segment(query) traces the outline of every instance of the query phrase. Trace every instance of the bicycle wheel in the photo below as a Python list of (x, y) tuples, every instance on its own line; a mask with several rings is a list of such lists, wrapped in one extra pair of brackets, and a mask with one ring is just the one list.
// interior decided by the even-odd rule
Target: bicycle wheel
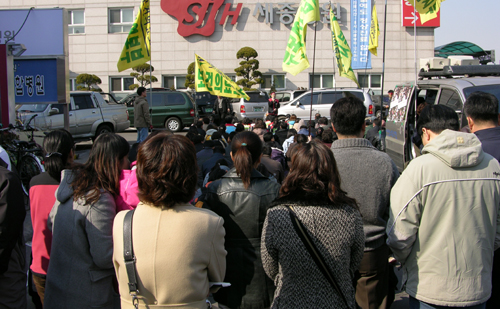
[(44, 168), (40, 161), (38, 157), (31, 153), (25, 153), (21, 158), (17, 167), (19, 175), (21, 179), (24, 193), (28, 196), (29, 194), (29, 184), (31, 179), (35, 176), (43, 172), (44, 172)]

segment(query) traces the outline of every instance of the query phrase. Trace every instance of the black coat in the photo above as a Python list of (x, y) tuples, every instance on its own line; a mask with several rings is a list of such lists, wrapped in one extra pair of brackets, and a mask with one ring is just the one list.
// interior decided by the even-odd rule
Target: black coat
[[(222, 106), (220, 109), (218, 99), (215, 100), (214, 105), (214, 110), (216, 114), (220, 115), (222, 119), (221, 119), (223, 122), (225, 116), (232, 114), (233, 110), (232, 105), (229, 98), (222, 98)], [(228, 113), (228, 108), (231, 111), (229, 112)]]
[(224, 219), (224, 227), (226, 232), (225, 241), (225, 248), (227, 252), (226, 262), (227, 268), (224, 282), (230, 282), (231, 286), (219, 290), (214, 296), (215, 300), (231, 308), (252, 309), (260, 309), (270, 307), (275, 289), (273, 282), (266, 276), (262, 265), (260, 244), (262, 229), (267, 211), (271, 203), (279, 194), (279, 184), (270, 180), (255, 170), (252, 171), (250, 187), (245, 190), (241, 179), (233, 168), (220, 179), (210, 184), (203, 199), (203, 207), (213, 211)]

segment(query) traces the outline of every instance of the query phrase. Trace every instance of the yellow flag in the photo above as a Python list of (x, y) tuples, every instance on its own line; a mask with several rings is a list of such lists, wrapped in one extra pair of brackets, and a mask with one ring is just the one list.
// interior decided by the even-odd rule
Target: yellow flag
[(234, 98), (244, 98), (249, 101), (250, 97), (233, 81), (227, 76), (204, 59), (196, 54), (195, 55), (195, 91), (206, 91), (218, 96)]
[(359, 88), (360, 86), (354, 73), (351, 67), (351, 61), (352, 55), (348, 43), (343, 34), (342, 30), (341, 30), (335, 15), (330, 7), (330, 22), (332, 34), (332, 45), (335, 52), (336, 59), (339, 70), (340, 76), (346, 77), (350, 79), (356, 83)]
[(437, 13), (440, 9), (440, 4), (446, 0), (408, 0), (415, 9), (419, 12), (421, 19), (421, 23), (423, 24), (429, 20), (433, 19), (437, 17)]
[(306, 53), (306, 43), (307, 23), (314, 21), (319, 21), (320, 17), (318, 0), (302, 0), (296, 14), (291, 30), (282, 66), (283, 70), (290, 73), (295, 76), (296, 75), (310, 66)]
[(132, 27), (129, 33), (117, 65), (118, 71), (121, 72), (125, 70), (142, 64), (151, 60), (150, 39), (150, 5), (149, 0), (142, 0), (140, 10)]
[(369, 45), (368, 50), (375, 56), (377, 56), (378, 40), (380, 33), (378, 20), (376, 8), (375, 4), (374, 4), (372, 12), (371, 29), (370, 27)]

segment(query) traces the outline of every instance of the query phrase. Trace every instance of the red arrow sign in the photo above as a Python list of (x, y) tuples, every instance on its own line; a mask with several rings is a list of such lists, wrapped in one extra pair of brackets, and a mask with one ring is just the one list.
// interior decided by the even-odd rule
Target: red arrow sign
[(415, 22), (415, 12), (416, 14), (416, 27), (440, 27), (440, 11), (438, 11), (436, 18), (429, 20), (422, 25), (420, 15), (417, 11), (414, 11), (414, 8), (408, 0), (402, 0), (402, 25), (405, 27), (413, 27)]

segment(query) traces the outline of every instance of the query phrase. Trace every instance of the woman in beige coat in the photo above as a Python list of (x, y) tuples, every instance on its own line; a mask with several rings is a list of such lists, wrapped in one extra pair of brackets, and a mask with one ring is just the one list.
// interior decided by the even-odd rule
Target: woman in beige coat
[[(223, 227), (223, 219), (211, 211), (194, 207), (188, 203), (194, 196), (197, 179), (196, 153), (193, 145), (186, 137), (177, 135), (166, 135), (161, 133), (149, 139), (139, 148), (137, 164), (137, 175), (140, 201), (133, 215), (132, 239), (135, 256), (140, 308), (170, 308), (207, 308), (206, 299), (210, 291), (208, 282), (222, 282), (226, 268), (224, 242), (225, 231)], [(116, 216), (113, 229), (114, 250), (113, 259), (118, 280), (122, 308), (133, 308), (132, 298), (129, 294), (127, 270), (124, 263), (123, 242), (123, 224), (126, 211), (122, 211)]]

